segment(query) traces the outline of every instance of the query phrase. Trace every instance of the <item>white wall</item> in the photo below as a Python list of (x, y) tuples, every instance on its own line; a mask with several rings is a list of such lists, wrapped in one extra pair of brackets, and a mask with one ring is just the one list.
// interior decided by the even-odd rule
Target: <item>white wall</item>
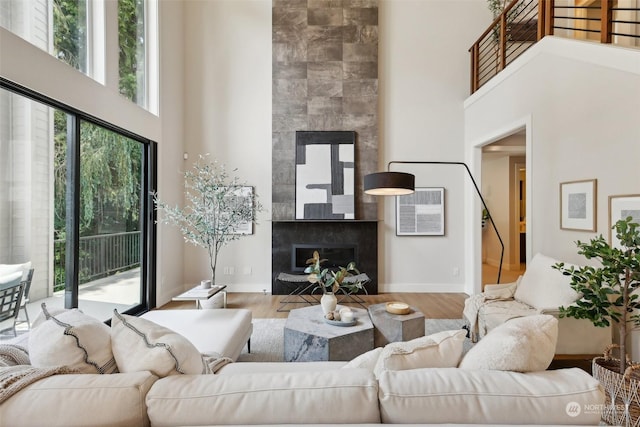
[[(159, 38), (160, 86), (159, 113), (161, 120), (162, 139), (158, 147), (158, 192), (162, 200), (173, 205), (182, 205), (184, 189), (182, 181), (176, 177), (183, 166), (184, 136), (184, 90), (185, 84), (184, 75), (184, 15), (182, 2), (170, 1), (160, 1), (158, 15), (160, 33)], [(183, 268), (184, 245), (182, 236), (177, 228), (158, 224), (156, 305), (160, 306), (171, 300), (171, 298), (184, 290)]]
[[(491, 17), (484, 0), (437, 1), (433, 0), (379, 0), (379, 11), (380, 153), (380, 170), (384, 169), (389, 160), (465, 161), (463, 100), (469, 95), (469, 48), (490, 23)], [(416, 173), (416, 187), (445, 187), (445, 237), (399, 237), (395, 235), (395, 198), (383, 199), (380, 203), (379, 272), (381, 292), (405, 291), (461, 292), (473, 275), (468, 272), (469, 256), (465, 248), (465, 236), (468, 232), (464, 212), (473, 208), (465, 201), (476, 196), (468, 190), (469, 181), (463, 168), (458, 166), (421, 166), (416, 167), (393, 166), (393, 170)], [(475, 216), (480, 222), (481, 208)]]
[[(559, 230), (559, 183), (584, 179), (597, 179), (597, 234), (608, 235), (608, 195), (640, 194), (640, 142), (640, 54), (635, 50), (558, 38), (546, 37), (512, 64), (499, 76), (468, 99), (465, 103), (466, 144), (469, 151), (479, 151), (475, 147), (493, 139), (496, 135), (527, 120), (527, 241), (531, 248), (527, 253), (528, 257), (538, 252), (569, 262), (585, 264), (585, 259), (576, 253), (575, 240), (589, 240), (595, 233), (575, 231)], [(637, 339), (632, 358), (637, 359), (640, 352)]]
[[(193, 0), (184, 2), (185, 16), (185, 140), (184, 148), (190, 157), (182, 166), (188, 169), (199, 155), (208, 153), (231, 170), (238, 168), (236, 174), (249, 185), (254, 186), (262, 206), (271, 207), (271, 0)], [(271, 213), (266, 211), (258, 216), (259, 225), (254, 227), (254, 234), (232, 242), (220, 252), (216, 282), (229, 284), (228, 290), (234, 292), (260, 292), (271, 289)], [(190, 245), (185, 247), (184, 266), (183, 270), (185, 286), (210, 277), (208, 257), (205, 250)], [(235, 274), (223, 275), (224, 267), (233, 267)], [(175, 170), (175, 179), (181, 179)]]

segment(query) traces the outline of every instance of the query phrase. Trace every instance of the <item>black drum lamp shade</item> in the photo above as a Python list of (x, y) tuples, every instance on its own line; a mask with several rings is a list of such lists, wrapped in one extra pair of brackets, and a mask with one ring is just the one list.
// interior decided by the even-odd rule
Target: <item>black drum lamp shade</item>
[(364, 177), (364, 192), (367, 194), (379, 196), (402, 195), (412, 194), (415, 190), (415, 177), (413, 174), (401, 172), (392, 172), (388, 171), (369, 174)]

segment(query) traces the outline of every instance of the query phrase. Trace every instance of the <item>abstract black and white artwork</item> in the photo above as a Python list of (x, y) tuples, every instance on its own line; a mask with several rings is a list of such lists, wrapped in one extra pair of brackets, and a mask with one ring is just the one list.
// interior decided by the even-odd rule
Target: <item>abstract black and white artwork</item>
[(445, 234), (444, 197), (444, 188), (439, 187), (437, 188), (415, 188), (415, 192), (411, 194), (396, 197), (396, 235), (401, 236), (441, 236)]
[(355, 132), (349, 131), (297, 131), (296, 136), (296, 184), (295, 219), (355, 219), (354, 189), (355, 185)]

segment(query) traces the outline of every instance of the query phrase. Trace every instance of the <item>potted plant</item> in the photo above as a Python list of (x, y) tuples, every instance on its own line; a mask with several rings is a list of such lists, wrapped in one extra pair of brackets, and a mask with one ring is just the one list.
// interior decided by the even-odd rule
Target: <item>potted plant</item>
[[(582, 296), (575, 304), (567, 307), (560, 307), (560, 315), (589, 320), (596, 326), (606, 327), (613, 323), (617, 326), (619, 339), (620, 359), (616, 361), (610, 358), (610, 349), (605, 349), (605, 358), (596, 358), (593, 363), (594, 377), (598, 378), (613, 398), (620, 397), (622, 405), (631, 403), (635, 404), (635, 416), (640, 415), (637, 401), (629, 402), (631, 393), (627, 396), (616, 396), (616, 391), (625, 394), (631, 386), (634, 390), (638, 386), (630, 384), (633, 368), (630, 364), (626, 348), (626, 339), (629, 332), (635, 327), (640, 326), (640, 304), (637, 291), (640, 286), (640, 227), (630, 216), (616, 222), (613, 228), (621, 247), (611, 247), (602, 235), (592, 239), (588, 243), (577, 241), (578, 254), (583, 255), (588, 259), (597, 259), (601, 266), (565, 267), (563, 263), (555, 264), (554, 268), (571, 277), (571, 287)], [(604, 420), (617, 423), (621, 420), (616, 417), (616, 411), (614, 407), (611, 414), (614, 419)]]
[(347, 283), (343, 281), (348, 277), (361, 274), (356, 267), (355, 262), (351, 262), (345, 267), (340, 267), (335, 271), (328, 268), (322, 268), (321, 264), (327, 261), (326, 259), (321, 259), (318, 251), (314, 251), (313, 257), (306, 261), (307, 266), (303, 272), (309, 274), (308, 279), (309, 282), (316, 285), (322, 291), (321, 304), (324, 314), (334, 311), (337, 305), (337, 299), (336, 294), (341, 287), (346, 288), (348, 292), (354, 292), (362, 288), (364, 281), (358, 280)]
[(168, 205), (160, 200), (157, 194), (153, 195), (157, 210), (161, 211), (163, 215), (161, 222), (179, 227), (186, 242), (206, 249), (209, 257), (212, 284), (216, 284), (216, 269), (219, 252), (228, 243), (245, 235), (237, 231), (250, 222), (256, 224), (256, 214), (263, 210), (254, 191), (247, 194), (242, 189), (248, 187), (240, 182), (238, 177), (230, 177), (224, 166), (216, 161), (206, 163), (201, 155), (199, 161), (193, 165), (193, 170), (184, 172), (187, 205), (183, 208)]

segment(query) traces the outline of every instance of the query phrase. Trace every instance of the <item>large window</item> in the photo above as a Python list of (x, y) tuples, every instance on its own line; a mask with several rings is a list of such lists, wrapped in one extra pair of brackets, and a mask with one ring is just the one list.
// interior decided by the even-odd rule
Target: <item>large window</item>
[(53, 50), (52, 54), (59, 59), (86, 74), (88, 69), (87, 66), (88, 52), (87, 31), (87, 0), (54, 0), (51, 4), (52, 8), (53, 22)]
[(149, 193), (154, 189), (154, 143), (116, 128), (5, 82), (1, 82), (4, 89), (0, 89), (0, 197), (0, 263), (19, 263), (31, 261), (35, 271), (30, 296), (30, 301), (45, 301), (49, 307), (79, 307), (86, 312), (104, 320), (110, 319), (114, 308), (122, 312), (137, 312), (148, 309), (153, 301), (154, 241), (154, 227)]
[[(151, 112), (157, 112), (157, 13), (156, 0), (112, 0), (106, 1), (84, 0), (0, 0), (0, 25), (104, 85), (118, 85), (117, 90), (128, 99)], [(118, 65), (108, 63), (108, 59), (118, 57)], [(117, 22), (107, 22), (107, 19), (117, 19)]]
[(120, 93), (139, 105), (144, 106), (146, 98), (146, 42), (145, 19), (145, 0), (118, 0), (118, 6), (119, 44), (120, 48), (119, 57), (119, 85)]

